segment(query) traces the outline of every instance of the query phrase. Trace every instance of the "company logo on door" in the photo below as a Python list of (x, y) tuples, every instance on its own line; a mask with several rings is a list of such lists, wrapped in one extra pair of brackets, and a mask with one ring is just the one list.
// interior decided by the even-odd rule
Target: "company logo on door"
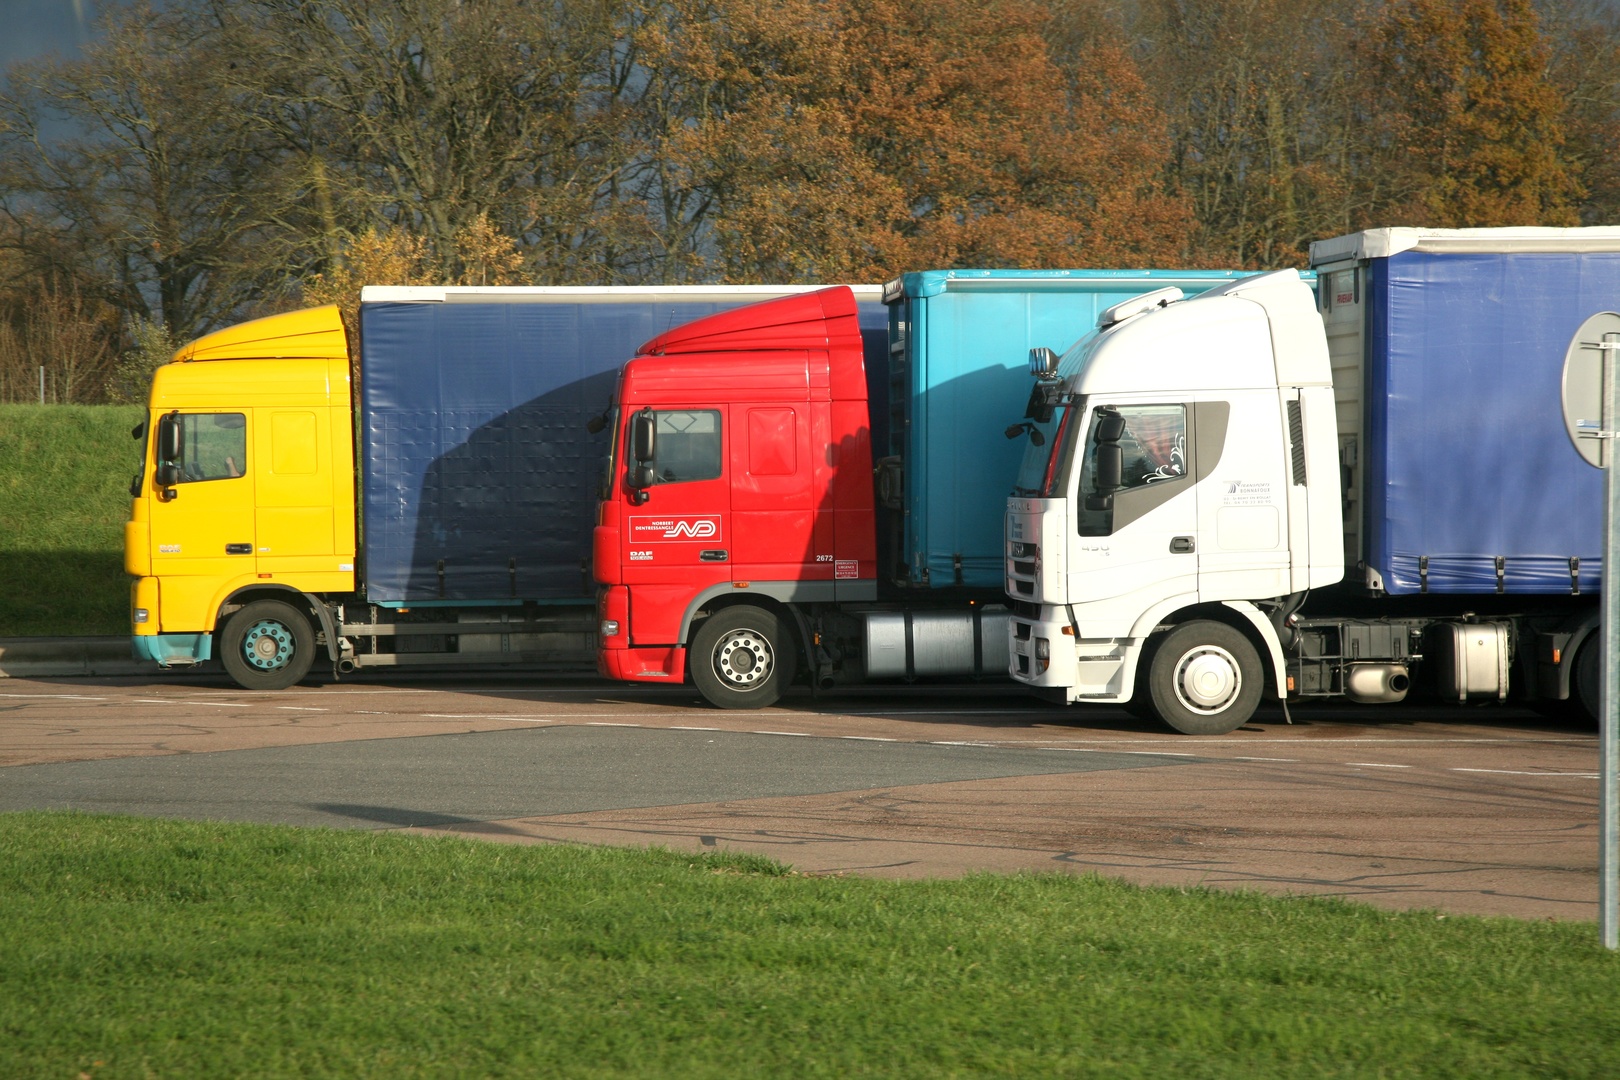
[(720, 517), (712, 515), (696, 516), (660, 517), (630, 517), (630, 539), (631, 544), (671, 541), (700, 540), (718, 540), (720, 536)]

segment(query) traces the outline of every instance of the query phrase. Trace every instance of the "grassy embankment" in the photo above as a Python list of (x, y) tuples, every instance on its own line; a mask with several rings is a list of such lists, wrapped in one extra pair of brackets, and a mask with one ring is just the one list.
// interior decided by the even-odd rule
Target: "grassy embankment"
[(1620, 960), (1599, 947), (1594, 926), (1387, 913), (1335, 902), (1156, 889), (1057, 875), (912, 882), (796, 877), (761, 859), (567, 847), (518, 847), (444, 838), (30, 813), (0, 817), (0, 1076), (748, 1076), (945, 1075), (1599, 1077), (1620, 1076)]
[(0, 577), (0, 636), (117, 635), (128, 633), (129, 581), (122, 568), (122, 529), (129, 510), (128, 484), (138, 465), (138, 448), (129, 431), (141, 419), (142, 409), (130, 406), (0, 405)]

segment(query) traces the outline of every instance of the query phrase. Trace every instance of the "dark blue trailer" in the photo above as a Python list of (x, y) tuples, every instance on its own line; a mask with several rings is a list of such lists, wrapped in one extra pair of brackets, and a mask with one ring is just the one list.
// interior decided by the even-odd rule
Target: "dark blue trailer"
[[(1446, 697), (1576, 698), (1595, 712), (1600, 657), (1596, 646), (1604, 506), (1602, 474), (1579, 459), (1566, 432), (1560, 403), (1562, 366), (1570, 340), (1590, 314), (1620, 308), (1620, 227), (1562, 229), (1375, 229), (1312, 244), (1311, 255), (1332, 362), (1339, 431), (1347, 587), (1374, 603), (1359, 609), (1415, 618), (1402, 627), (1427, 626), (1413, 648), (1429, 652), (1429, 670), (1445, 672), (1437, 689)], [(1348, 630), (1339, 647), (1361, 647), (1358, 630)]]
[[(800, 290), (795, 287), (738, 286), (730, 287), (519, 288), (367, 287), (361, 295), (357, 432), (365, 599), (385, 609), (592, 603), (591, 536), (608, 434), (586, 428), (608, 405), (617, 371), (642, 343), (676, 326), (709, 314)], [(887, 319), (877, 286), (857, 288), (871, 369), (882, 370)]]

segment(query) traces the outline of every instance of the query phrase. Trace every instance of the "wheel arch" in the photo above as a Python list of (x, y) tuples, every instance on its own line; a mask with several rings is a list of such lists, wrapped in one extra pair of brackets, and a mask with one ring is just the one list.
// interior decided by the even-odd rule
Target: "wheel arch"
[(1256, 649), (1266, 668), (1268, 685), (1278, 698), (1286, 698), (1286, 662), (1280, 640), (1274, 627), (1256, 605), (1248, 601), (1227, 601), (1189, 605), (1155, 615), (1151, 623), (1144, 618), (1139, 625), (1140, 638), (1146, 643), (1159, 633), (1190, 621), (1207, 620), (1225, 624), (1242, 633)]
[[(689, 651), (697, 626), (723, 608), (746, 605), (768, 609), (785, 621), (794, 634), (794, 648), (801, 662), (801, 670), (814, 670), (812, 649), (813, 632), (803, 611), (798, 593), (803, 590), (792, 583), (755, 583), (747, 590), (739, 590), (729, 584), (712, 587), (698, 594), (688, 606), (682, 618), (679, 641)], [(690, 681), (690, 663), (685, 680)]]
[(213, 633), (217, 636), (223, 629), (230, 615), (251, 603), (260, 600), (277, 600), (290, 603), (312, 616), (314, 627), (325, 639), (324, 649), (329, 659), (336, 661), (340, 654), (336, 623), (327, 605), (312, 595), (290, 586), (267, 583), (256, 583), (238, 589), (226, 597), (217, 608)]
[(1568, 645), (1564, 649), (1557, 670), (1557, 690), (1558, 700), (1567, 700), (1571, 696), (1575, 674), (1575, 665), (1583, 646), (1599, 632), (1601, 625), (1601, 611), (1595, 609), (1585, 613), (1575, 622)]

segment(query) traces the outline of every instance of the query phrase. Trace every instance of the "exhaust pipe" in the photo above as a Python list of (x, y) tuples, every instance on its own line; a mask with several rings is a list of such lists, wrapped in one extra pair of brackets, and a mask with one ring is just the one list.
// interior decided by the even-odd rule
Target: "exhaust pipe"
[(351, 659), (343, 659), (337, 662), (337, 669), (340, 674), (347, 674), (351, 673), (355, 670), (356, 666), (355, 662)]
[(1410, 675), (1405, 664), (1381, 664), (1363, 663), (1348, 666), (1345, 675), (1344, 693), (1349, 700), (1359, 703), (1396, 703), (1404, 700), (1410, 688)]

